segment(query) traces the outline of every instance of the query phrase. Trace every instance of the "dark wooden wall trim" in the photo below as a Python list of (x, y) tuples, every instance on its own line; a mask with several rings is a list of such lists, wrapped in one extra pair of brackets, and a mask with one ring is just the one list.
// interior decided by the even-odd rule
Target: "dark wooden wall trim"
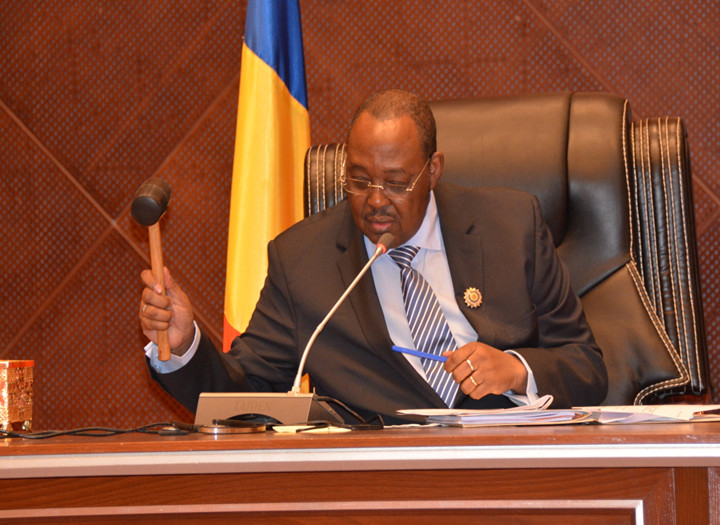
[[(35, 359), (36, 428), (75, 428), (88, 425), (137, 426), (157, 420), (187, 419), (191, 416), (148, 379), (141, 348), (145, 341), (137, 324), (139, 273), (147, 264), (147, 234), (128, 217), (128, 207), (137, 186), (150, 175), (164, 176), (173, 186), (172, 205), (162, 223), (166, 262), (193, 298), (199, 321), (216, 341), (221, 337), (227, 220), (245, 3), (227, 0), (174, 2), (28, 0), (0, 3), (0, 247), (3, 324), (0, 330), (0, 359)], [(430, 100), (489, 95), (570, 90), (615, 92), (629, 98), (634, 116), (679, 115), (685, 119), (690, 139), (705, 314), (711, 355), (711, 374), (716, 391), (720, 375), (720, 291), (717, 286), (720, 243), (720, 152), (718, 145), (720, 6), (715, 2), (680, 3), (669, 0), (626, 2), (575, 2), (570, 0), (466, 1), (403, 0), (394, 2), (303, 0), (301, 4), (313, 143), (342, 140), (352, 110), (369, 92), (386, 87), (410, 88)]]

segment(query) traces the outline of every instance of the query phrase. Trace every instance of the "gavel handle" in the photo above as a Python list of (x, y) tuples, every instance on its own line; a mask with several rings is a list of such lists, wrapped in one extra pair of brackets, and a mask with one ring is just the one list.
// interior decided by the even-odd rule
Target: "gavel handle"
[[(160, 285), (161, 289), (161, 294), (165, 295), (164, 269), (159, 221), (149, 227), (149, 244), (152, 272), (155, 279)], [(171, 353), (168, 334), (167, 330), (158, 331), (158, 358), (162, 361), (169, 361)]]

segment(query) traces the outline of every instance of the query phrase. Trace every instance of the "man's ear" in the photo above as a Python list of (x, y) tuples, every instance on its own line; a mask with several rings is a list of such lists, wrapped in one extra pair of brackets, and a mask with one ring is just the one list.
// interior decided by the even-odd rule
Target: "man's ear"
[(435, 152), (432, 157), (430, 161), (428, 169), (429, 171), (430, 189), (434, 189), (437, 182), (440, 178), (442, 174), (444, 165), (444, 154), (441, 152)]

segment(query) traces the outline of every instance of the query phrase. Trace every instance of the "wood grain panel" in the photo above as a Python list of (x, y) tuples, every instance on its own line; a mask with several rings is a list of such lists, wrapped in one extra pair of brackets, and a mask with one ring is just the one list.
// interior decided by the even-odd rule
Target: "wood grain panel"
[[(21, 497), (24, 509), (35, 509), (47, 517), (65, 512), (79, 514), (75, 509), (88, 507), (97, 515), (112, 513), (150, 515), (158, 508), (185, 515), (199, 512), (237, 515), (258, 513), (283, 519), (307, 514), (307, 518), (335, 519), (362, 514), (365, 524), (389, 516), (406, 515), (414, 520), (421, 516), (437, 518), (481, 517), (491, 519), (533, 519), (532, 523), (549, 523), (560, 518), (571, 523), (593, 516), (591, 523), (633, 523), (637, 513), (642, 512), (647, 523), (667, 523), (674, 513), (673, 499), (665, 496), (673, 492), (673, 472), (668, 469), (584, 469), (526, 470), (410, 471), (228, 474), (206, 475), (144, 476), (0, 481), (3, 498), (0, 517), (19, 517), (15, 501)], [(311, 512), (308, 502), (315, 502), (316, 510)], [(172, 491), (158, 489), (172, 486)]]
[[(0, 328), (0, 359), (36, 359), (35, 429), (66, 429), (102, 424), (130, 428), (157, 420), (192, 419), (189, 413), (148, 381), (140, 353), (145, 341), (137, 324), (138, 271), (147, 265), (145, 233), (129, 220), (126, 210), (137, 187), (151, 174), (166, 177), (174, 188), (170, 209), (164, 223), (166, 262), (193, 297), (199, 321), (216, 342), (221, 334), (227, 221), (241, 48), (246, 3), (227, 0), (100, 2), (90, 0), (0, 2), (0, 306), (5, 316)], [(680, 114), (687, 124), (691, 149), (703, 290), (715, 401), (720, 399), (720, 221), (720, 157), (716, 111), (720, 104), (719, 3), (713, 2), (678, 3), (672, 0), (642, 0), (610, 8), (606, 2), (575, 2), (570, 0), (446, 2), (415, 0), (368, 3), (362, 0), (301, 0), (312, 137), (313, 143), (341, 142), (353, 108), (372, 91), (390, 86), (412, 89), (430, 100), (565, 90), (604, 90), (627, 96), (636, 117)]]
[(720, 525), (720, 468), (708, 468), (708, 502), (709, 514), (710, 514), (708, 522), (711, 525)]

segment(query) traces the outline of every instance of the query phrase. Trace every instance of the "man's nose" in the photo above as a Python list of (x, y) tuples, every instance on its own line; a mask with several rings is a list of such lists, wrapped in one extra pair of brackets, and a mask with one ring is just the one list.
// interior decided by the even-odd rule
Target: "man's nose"
[(369, 192), (367, 198), (368, 202), (372, 207), (376, 208), (380, 208), (386, 206), (390, 202), (386, 195), (382, 186), (378, 185), (374, 185), (369, 188)]

